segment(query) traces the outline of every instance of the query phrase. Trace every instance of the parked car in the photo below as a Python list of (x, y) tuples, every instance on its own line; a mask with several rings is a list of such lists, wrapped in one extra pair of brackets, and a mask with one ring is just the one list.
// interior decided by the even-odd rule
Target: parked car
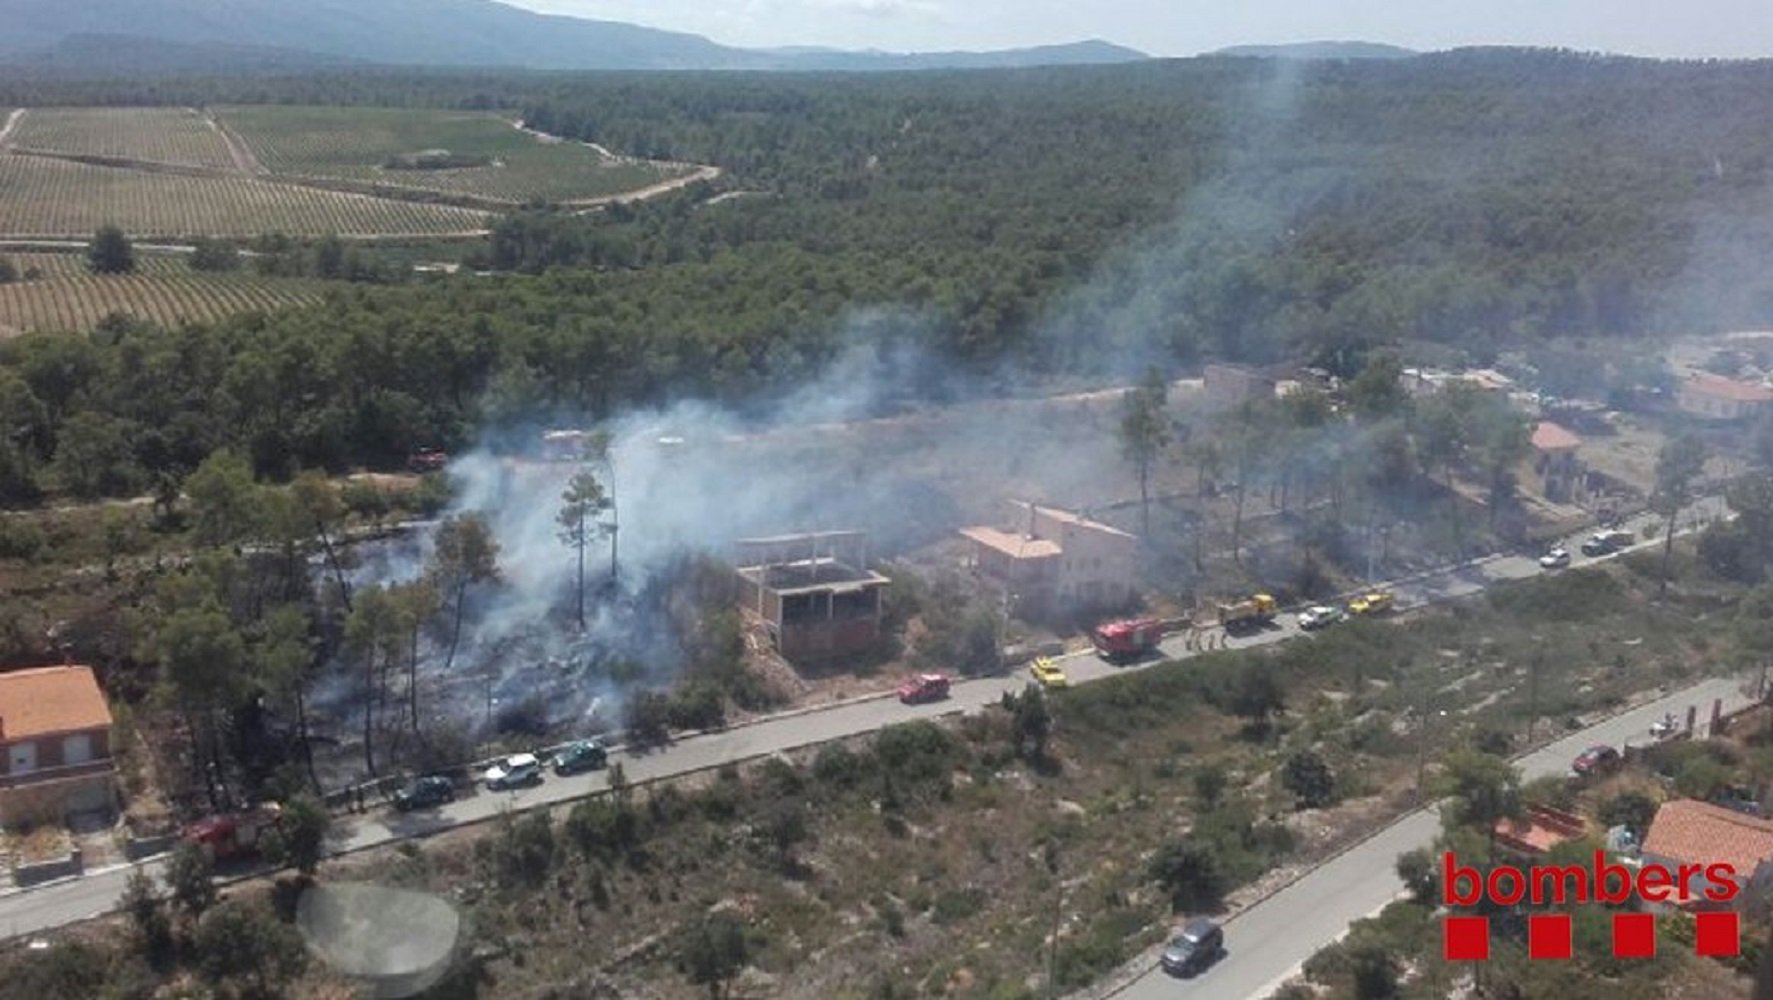
[(1197, 974), (1216, 962), (1225, 952), (1222, 927), (1208, 918), (1200, 917), (1192, 920), (1169, 942), (1161, 956), (1161, 963), (1166, 972), (1185, 977)]
[(898, 696), (904, 704), (917, 704), (942, 700), (949, 696), (951, 681), (946, 675), (935, 673), (924, 673), (909, 679), (898, 688)]
[(507, 757), (489, 769), (484, 776), (488, 789), (497, 790), (517, 787), (540, 782), (543, 777), (541, 761), (533, 754), (527, 752)]
[(1539, 565), (1546, 569), (1554, 569), (1566, 567), (1571, 563), (1571, 553), (1565, 548), (1560, 546), (1551, 549), (1539, 559)]
[(1617, 552), (1631, 545), (1635, 540), (1635, 536), (1630, 531), (1616, 530), (1608, 530), (1593, 534), (1582, 544), (1581, 551), (1587, 556), (1603, 556)]
[(1390, 591), (1376, 590), (1358, 596), (1348, 603), (1348, 611), (1355, 615), (1369, 615), (1381, 613), (1392, 609), (1395, 604), (1395, 597)]
[(1579, 776), (1608, 773), (1622, 763), (1622, 756), (1616, 748), (1608, 745), (1597, 745), (1589, 748), (1576, 757), (1572, 764), (1572, 771)]
[(1298, 625), (1302, 630), (1311, 631), (1327, 627), (1347, 620), (1348, 615), (1342, 609), (1325, 605), (1310, 606), (1298, 615)]
[(455, 796), (454, 783), (447, 777), (433, 775), (420, 777), (395, 792), (393, 800), (396, 809), (403, 812), (434, 807), (452, 801)]
[(560, 775), (567, 775), (584, 771), (600, 769), (607, 765), (608, 754), (607, 749), (599, 739), (588, 739), (574, 742), (566, 746), (555, 755), (553, 762), (555, 772)]
[(1030, 667), (1030, 673), (1038, 683), (1047, 688), (1064, 688), (1069, 686), (1068, 677), (1058, 663), (1047, 657), (1039, 657), (1033, 661)]

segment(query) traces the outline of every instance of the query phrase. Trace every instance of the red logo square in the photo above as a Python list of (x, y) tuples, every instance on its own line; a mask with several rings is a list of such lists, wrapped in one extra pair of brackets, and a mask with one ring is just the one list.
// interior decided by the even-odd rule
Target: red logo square
[(1449, 916), (1443, 918), (1443, 958), (1449, 961), (1476, 961), (1487, 960), (1489, 956), (1489, 921), (1487, 917)]
[(1568, 914), (1540, 914), (1530, 916), (1528, 921), (1529, 957), (1533, 959), (1570, 959), (1572, 955), (1572, 917)]
[(1740, 932), (1739, 915), (1735, 912), (1703, 912), (1696, 915), (1696, 951), (1699, 956), (1722, 957), (1731, 957), (1740, 955)]
[(1647, 913), (1615, 913), (1613, 917), (1613, 956), (1619, 958), (1653, 958), (1656, 950), (1655, 916)]

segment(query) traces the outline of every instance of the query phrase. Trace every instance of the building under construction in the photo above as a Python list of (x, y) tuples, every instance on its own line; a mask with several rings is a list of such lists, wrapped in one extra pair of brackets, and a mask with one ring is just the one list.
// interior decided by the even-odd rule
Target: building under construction
[(787, 660), (802, 662), (820, 662), (865, 652), (879, 640), (883, 591), (891, 581), (867, 568), (867, 536), (864, 532), (842, 531), (742, 540), (735, 544), (743, 607), (766, 623), (775, 646)]

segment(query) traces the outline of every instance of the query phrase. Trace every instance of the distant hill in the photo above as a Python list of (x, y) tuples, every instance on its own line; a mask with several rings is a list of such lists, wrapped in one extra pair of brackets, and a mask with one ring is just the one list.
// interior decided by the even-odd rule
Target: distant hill
[(1268, 45), (1242, 45), (1223, 48), (1209, 54), (1217, 55), (1312, 60), (1361, 59), (1397, 59), (1414, 57), (1420, 53), (1409, 49), (1385, 44), (1356, 41), (1316, 41), (1299, 43)]
[(29, 71), (64, 76), (89, 76), (95, 68), (102, 68), (106, 74), (127, 76), (181, 74), (252, 75), (308, 72), (333, 68), (365, 65), (360, 60), (302, 50), (253, 45), (207, 44), (188, 44), (143, 37), (109, 34), (79, 34), (66, 37), (46, 48), (19, 54), (6, 61), (9, 66)]
[(111, 74), (189, 59), (176, 69), (197, 70), (244, 64), (250, 70), (254, 51), (297, 69), (342, 60), (385, 65), (474, 66), (542, 69), (681, 70), (876, 70), (1122, 62), (1146, 58), (1142, 53), (1100, 41), (997, 52), (917, 54), (856, 53), (811, 49), (747, 50), (720, 45), (702, 36), (620, 23), (537, 13), (487, 0), (9, 0), (4, 31), (0, 31), (0, 63), (65, 72), (82, 68)]
[(1150, 57), (1141, 52), (1101, 40), (1090, 40), (1069, 44), (987, 52), (892, 53), (878, 52), (848, 52), (829, 50), (784, 50), (795, 62), (791, 68), (807, 70), (904, 70), (950, 68), (1000, 68), (1043, 65), (1078, 65), (1120, 63), (1144, 60)]

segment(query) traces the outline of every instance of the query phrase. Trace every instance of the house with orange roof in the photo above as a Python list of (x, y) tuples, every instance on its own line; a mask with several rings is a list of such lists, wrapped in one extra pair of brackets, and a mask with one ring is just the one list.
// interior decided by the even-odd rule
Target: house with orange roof
[(1094, 610), (1117, 609), (1132, 604), (1137, 594), (1139, 547), (1137, 536), (1073, 512), (1020, 501), (1011, 503), (1005, 525), (962, 528), (960, 534), (970, 542), (968, 564), (973, 571), (1002, 585), (1010, 595), (1013, 614), (1027, 618)]
[[(1688, 799), (1666, 802), (1659, 809), (1645, 837), (1641, 855), (1645, 864), (1657, 863), (1676, 873), (1681, 865), (1729, 864), (1735, 870), (1737, 883), (1744, 887), (1773, 880), (1773, 821), (1714, 804)], [(1708, 884), (1702, 873), (1689, 878), (1671, 903), (1690, 909), (1720, 908), (1727, 905), (1708, 900), (1703, 891)]]
[(1578, 491), (1584, 472), (1578, 453), (1583, 441), (1578, 435), (1557, 423), (1542, 419), (1536, 424), (1531, 437), (1533, 471), (1541, 495), (1552, 501), (1566, 501), (1572, 499)]
[(1746, 382), (1710, 373), (1700, 372), (1691, 375), (1677, 387), (1676, 400), (1679, 409), (1691, 415), (1711, 420), (1730, 421), (1747, 419), (1762, 411), (1773, 398), (1773, 390), (1764, 385)]
[(111, 752), (112, 714), (90, 666), (61, 665), (23, 669), (0, 674), (0, 822), (13, 826), (60, 820), (68, 814), (114, 808), (115, 767)]

